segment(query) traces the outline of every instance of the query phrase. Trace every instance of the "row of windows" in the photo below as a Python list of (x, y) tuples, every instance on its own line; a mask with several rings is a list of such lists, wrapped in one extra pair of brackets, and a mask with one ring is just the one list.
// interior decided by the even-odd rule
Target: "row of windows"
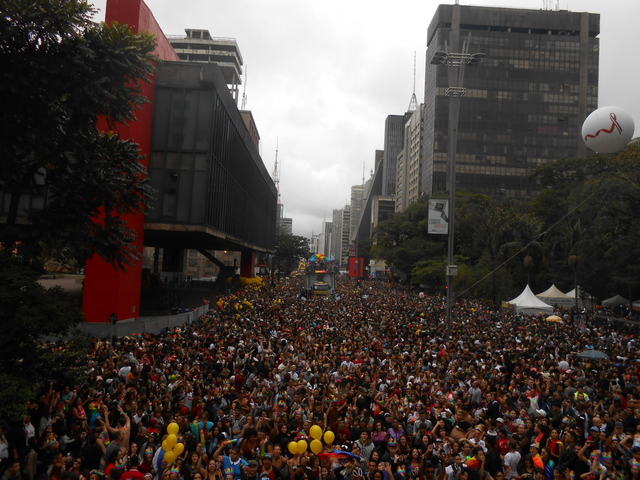
[(514, 49), (496, 49), (490, 48), (486, 53), (486, 59), (504, 59), (525, 60), (533, 62), (554, 61), (573, 62), (578, 63), (580, 58), (579, 52), (556, 52)]
[[(574, 104), (578, 102), (579, 98), (577, 94), (571, 95), (566, 93), (562, 95), (552, 94), (543, 94), (541, 98), (540, 95), (535, 95), (535, 101), (540, 103), (541, 99), (545, 103), (549, 104), (550, 107), (558, 108), (555, 104)], [(496, 91), (496, 98), (499, 100), (513, 100), (528, 101), (530, 98), (529, 93), (525, 92), (524, 93), (509, 91)], [(559, 108), (566, 108), (564, 105)]]
[[(500, 33), (495, 36), (484, 34), (472, 34), (472, 42), (479, 46), (512, 47), (518, 47), (543, 51), (551, 51), (555, 50), (576, 52), (580, 50), (580, 40), (577, 38), (568, 38), (561, 40), (543, 40), (544, 37), (536, 38), (526, 38), (515, 35), (506, 36)], [(590, 40), (592, 50), (596, 49), (599, 43), (596, 38)]]
[(232, 236), (260, 246), (275, 227), (275, 193), (261, 172), (254, 157), (243, 140), (221, 99), (213, 89), (205, 91), (182, 89), (158, 88), (156, 92), (156, 107), (154, 111), (154, 136), (152, 149), (150, 177), (152, 185), (159, 193), (149, 217), (155, 219), (211, 226)]
[[(558, 104), (554, 105), (548, 105), (548, 112), (552, 114), (574, 115), (578, 115), (578, 107), (569, 105), (561, 105)], [(577, 98), (576, 101), (577, 104)], [(553, 117), (548, 117), (551, 118)], [(544, 122), (547, 123), (549, 122)]]
[[(493, 83), (491, 90), (494, 92), (495, 98), (504, 99), (509, 99), (528, 100), (528, 94), (537, 93), (550, 93), (555, 94), (562, 93), (568, 100), (562, 100), (563, 104), (577, 101), (579, 93), (579, 85), (571, 83), (557, 83), (553, 84), (541, 82), (533, 82), (498, 80)], [(489, 89), (467, 88), (466, 90), (465, 97), (470, 98), (490, 98)], [(436, 95), (442, 96), (446, 96), (448, 86), (440, 86), (436, 88)], [(592, 86), (592, 94), (597, 93), (597, 87)], [(554, 99), (550, 101), (558, 101)], [(512, 95), (518, 95), (517, 97)]]
[[(506, 57), (504, 58), (488, 58), (483, 62), (485, 67), (498, 68), (502, 70), (508, 67), (514, 70), (532, 70), (542, 72), (578, 72), (580, 65), (578, 61), (548, 60), (534, 60), (536, 61), (512, 59)], [(494, 76), (489, 72), (483, 72), (487, 75)], [(506, 74), (509, 70), (502, 72)]]

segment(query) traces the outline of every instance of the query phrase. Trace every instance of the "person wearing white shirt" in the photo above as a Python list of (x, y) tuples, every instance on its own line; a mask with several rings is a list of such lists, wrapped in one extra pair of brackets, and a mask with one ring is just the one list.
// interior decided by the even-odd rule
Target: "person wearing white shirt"
[(505, 469), (505, 479), (518, 478), (518, 473), (517, 468), (519, 463), (521, 459), (521, 454), (516, 450), (517, 444), (516, 440), (512, 438), (509, 441), (509, 449), (508, 453), (504, 457), (503, 462)]

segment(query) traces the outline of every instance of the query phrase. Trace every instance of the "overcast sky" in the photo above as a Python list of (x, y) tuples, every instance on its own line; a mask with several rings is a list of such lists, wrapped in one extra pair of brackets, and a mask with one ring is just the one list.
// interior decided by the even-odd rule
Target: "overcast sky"
[[(349, 203), (351, 186), (362, 183), (364, 170), (367, 179), (374, 166), (374, 151), (383, 149), (384, 119), (391, 114), (403, 114), (409, 105), (414, 83), (414, 51), (416, 55), (416, 93), (419, 103), (424, 101), (424, 78), (427, 29), (440, 0), (397, 0), (393, 2), (374, 0), (188, 0), (178, 3), (173, 0), (145, 0), (166, 35), (183, 35), (185, 29), (208, 29), (213, 37), (231, 37), (236, 39), (248, 74), (246, 85), (247, 109), (252, 111), (261, 137), (261, 156), (268, 171), (273, 172), (277, 140), (281, 197), (286, 217), (292, 217), (294, 234), (309, 237), (320, 232), (323, 220), (331, 221), (332, 211)], [(615, 105), (629, 111), (636, 125), (636, 136), (640, 135), (640, 65), (638, 61), (640, 0), (487, 0), (461, 0), (460, 5), (489, 6), (540, 9), (548, 3), (563, 10), (601, 14), (599, 106)], [(93, 3), (102, 11), (107, 0)]]

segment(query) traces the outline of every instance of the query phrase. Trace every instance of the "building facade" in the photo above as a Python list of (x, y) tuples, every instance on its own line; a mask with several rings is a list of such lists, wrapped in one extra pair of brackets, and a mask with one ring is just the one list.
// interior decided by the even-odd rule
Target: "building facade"
[(389, 196), (395, 195), (396, 191), (397, 158), (404, 146), (404, 127), (413, 112), (408, 112), (403, 115), (390, 115), (385, 119), (383, 162), (382, 167), (382, 195)]
[(243, 59), (235, 38), (212, 37), (207, 29), (185, 29), (185, 36), (166, 36), (181, 61), (197, 63), (214, 63), (219, 66), (226, 82), (236, 102), (239, 100), (239, 87), (241, 83)]
[(350, 223), (349, 242), (354, 245), (357, 234), (358, 224), (363, 209), (365, 194), (365, 184), (360, 185), (353, 185), (351, 188), (351, 197), (350, 204), (351, 208)]
[(457, 139), (456, 189), (475, 189), (494, 196), (505, 196), (527, 199), (537, 195), (543, 186), (532, 183), (529, 174), (538, 166), (557, 159), (586, 155), (585, 147), (580, 138), (580, 126), (589, 113), (597, 108), (599, 49), (599, 14), (588, 13), (449, 5), (440, 5), (428, 29), (425, 83), (425, 108), (421, 192), (429, 195), (447, 190), (448, 136), (449, 98), (445, 96), (449, 83), (448, 76), (454, 68), (430, 64), (436, 52), (459, 53), (483, 53), (487, 56), (478, 66), (466, 67), (462, 86), (466, 88), (466, 94), (461, 100)]
[(420, 105), (413, 113), (405, 125), (404, 142), (404, 147), (402, 151), (398, 156), (397, 165), (395, 202), (395, 212), (403, 212), (411, 203), (417, 200), (421, 192), (421, 168), (420, 161), (422, 157), (423, 113), (424, 105)]

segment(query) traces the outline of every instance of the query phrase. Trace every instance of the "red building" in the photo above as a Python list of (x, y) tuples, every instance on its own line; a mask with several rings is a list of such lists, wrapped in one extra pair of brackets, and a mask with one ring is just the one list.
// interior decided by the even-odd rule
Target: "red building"
[[(224, 250), (241, 252), (240, 275), (252, 277), (256, 252), (273, 251), (275, 240), (277, 190), (260, 157), (257, 145), (245, 123), (219, 66), (213, 63), (181, 62), (143, 0), (107, 0), (106, 21), (128, 25), (135, 33), (146, 32), (154, 34), (157, 42), (156, 54), (161, 60), (150, 83), (142, 85), (148, 101), (136, 115), (137, 121), (118, 129), (122, 137), (138, 142), (152, 187), (157, 192), (146, 215), (133, 215), (128, 218), (128, 226), (137, 232), (136, 246), (142, 254), (143, 246), (163, 249), (167, 271), (181, 271), (185, 250), (196, 250), (207, 256), (211, 251)], [(125, 272), (114, 270), (112, 265), (95, 256), (86, 263), (83, 309), (89, 322), (108, 322), (114, 315), (119, 321), (139, 317), (142, 287), (142, 261)]]
[[(89, 322), (108, 322), (110, 315), (115, 313), (118, 319), (139, 317), (141, 292), (142, 261), (124, 272), (114, 270), (113, 266), (95, 254), (86, 264), (83, 304), (83, 309)], [(180, 61), (173, 48), (169, 43), (148, 6), (141, 0), (107, 0), (105, 22), (110, 23), (116, 21), (121, 24), (127, 24), (135, 33), (148, 32), (155, 35), (157, 45), (155, 53), (161, 60)], [(120, 125), (119, 131), (124, 138), (130, 138), (140, 145), (140, 154), (145, 156), (142, 162), (148, 170), (151, 146), (155, 83), (155, 74), (150, 83), (143, 83), (143, 94), (150, 100), (135, 114), (138, 120), (128, 125)], [(144, 241), (144, 229), (145, 215), (130, 215), (127, 219), (128, 226), (139, 234), (135, 244), (141, 254)]]

